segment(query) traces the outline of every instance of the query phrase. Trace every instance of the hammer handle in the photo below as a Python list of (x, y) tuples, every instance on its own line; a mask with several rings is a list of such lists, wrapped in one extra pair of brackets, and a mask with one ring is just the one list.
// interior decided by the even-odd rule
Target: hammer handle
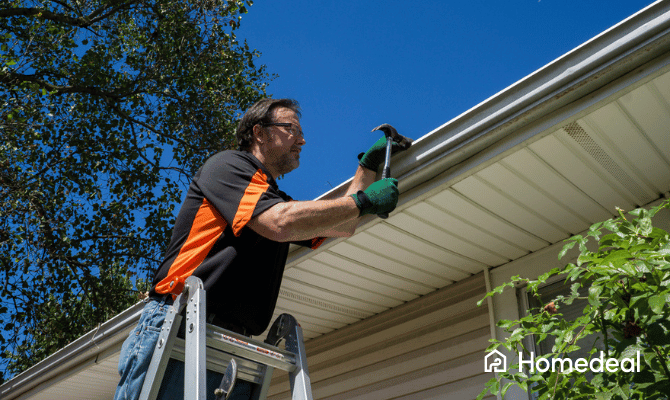
[[(382, 172), (381, 178), (384, 179), (390, 177), (390, 161), (392, 149), (392, 142), (393, 140), (391, 136), (387, 136), (386, 150), (385, 159), (385, 163)], [(387, 212), (378, 214), (378, 218), (379, 217), (383, 219), (388, 219), (389, 214)]]

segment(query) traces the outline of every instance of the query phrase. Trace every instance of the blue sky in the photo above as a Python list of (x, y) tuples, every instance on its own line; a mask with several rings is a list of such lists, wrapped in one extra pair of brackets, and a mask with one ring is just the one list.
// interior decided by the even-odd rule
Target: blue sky
[(270, 72), (279, 76), (269, 84), (268, 93), (275, 97), (290, 97), (299, 101), (303, 112), (302, 125), (307, 142), (301, 155), (301, 166), (278, 182), (281, 188), (297, 200), (309, 200), (315, 198), (353, 176), (357, 163), (356, 155), (365, 150), (381, 136), (370, 130), (383, 123), (390, 123), (403, 135), (417, 139), (652, 3), (648, 0), (516, 0), (512, 1), (474, 0), (456, 2), (445, 0), (398, 1), (394, 0), (325, 1), (305, 0), (257, 0), (244, 17), (237, 33), (239, 40), (246, 39), (250, 47), (263, 53), (258, 64), (265, 64)]

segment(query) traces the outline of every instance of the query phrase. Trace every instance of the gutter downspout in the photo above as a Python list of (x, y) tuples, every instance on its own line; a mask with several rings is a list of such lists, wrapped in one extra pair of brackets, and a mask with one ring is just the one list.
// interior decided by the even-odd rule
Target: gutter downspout
[[(497, 340), (496, 326), (495, 317), (495, 313), (494, 308), (493, 299), (490, 295), (488, 298), (487, 296), (487, 301), (491, 339), (493, 340)], [(488, 266), (484, 268), (483, 274), (484, 273), (486, 289), (487, 293), (489, 293), (494, 289), (492, 289), (490, 273), (491, 267)], [(502, 396), (498, 392), (497, 397), (498, 400), (502, 400)], [(496, 379), (500, 379), (499, 378), (498, 372), (494, 372)]]

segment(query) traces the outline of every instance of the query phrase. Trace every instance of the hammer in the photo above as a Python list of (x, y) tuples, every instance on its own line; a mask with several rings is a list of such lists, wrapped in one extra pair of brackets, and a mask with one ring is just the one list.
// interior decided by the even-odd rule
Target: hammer
[[(406, 150), (412, 145), (412, 139), (407, 138), (399, 134), (395, 128), (389, 124), (382, 124), (371, 131), (379, 130), (383, 131), (386, 137), (386, 146), (385, 161), (382, 173), (382, 179), (388, 178), (390, 175), (390, 161), (393, 149), (391, 148), (394, 141), (400, 146), (400, 149)], [(390, 215), (387, 213), (382, 213), (377, 215), (384, 220)]]

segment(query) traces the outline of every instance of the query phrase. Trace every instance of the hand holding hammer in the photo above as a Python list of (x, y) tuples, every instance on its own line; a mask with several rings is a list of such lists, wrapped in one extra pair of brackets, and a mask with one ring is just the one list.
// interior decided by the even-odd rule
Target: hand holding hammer
[[(366, 152), (359, 155), (359, 161), (360, 165), (376, 172), (383, 161), (384, 165), (382, 172), (382, 179), (390, 177), (390, 170), (391, 154), (408, 149), (412, 145), (412, 140), (399, 134), (395, 128), (389, 124), (382, 124), (371, 131), (382, 130), (385, 136), (381, 138)], [(388, 213), (381, 213), (377, 215), (381, 218), (388, 218)]]

